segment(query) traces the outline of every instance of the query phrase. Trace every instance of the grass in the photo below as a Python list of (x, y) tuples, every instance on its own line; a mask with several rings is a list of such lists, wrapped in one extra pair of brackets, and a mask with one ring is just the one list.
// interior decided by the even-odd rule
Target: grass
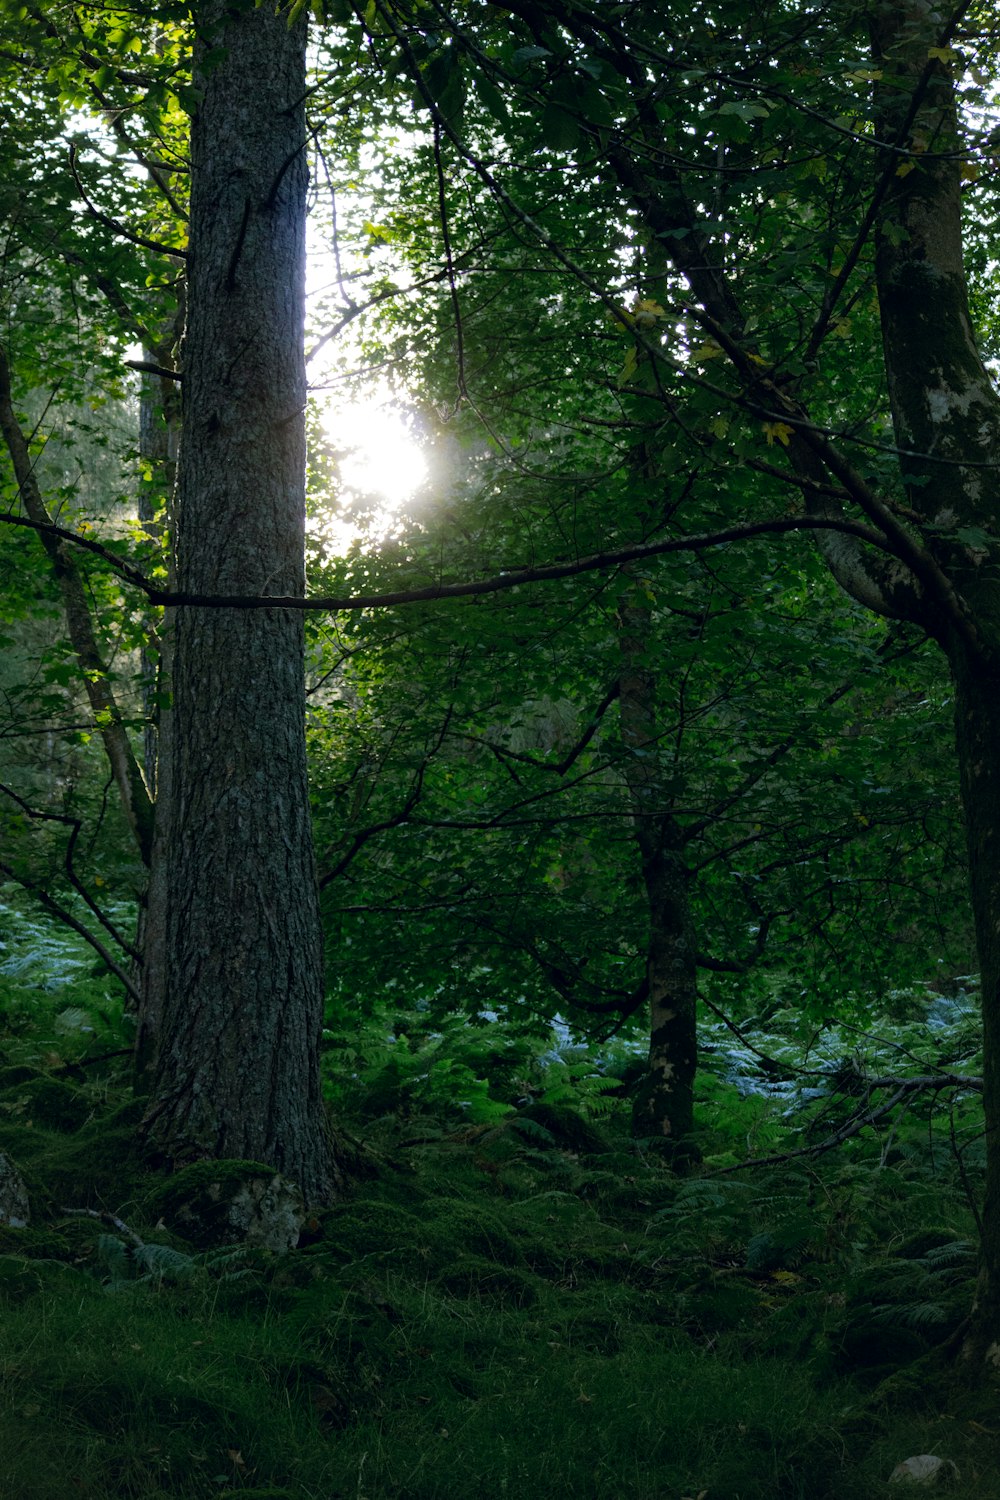
[[(1, 1500), (266, 1494), (298, 1500), (458, 1500), (483, 1494), (674, 1500), (703, 1493), (728, 1500), (848, 1500), (879, 1495), (895, 1463), (918, 1452), (937, 1452), (958, 1462), (965, 1494), (1000, 1498), (1000, 1468), (989, 1399), (963, 1392), (931, 1350), (959, 1322), (969, 1298), (973, 1262), (962, 1248), (963, 1210), (954, 1201), (950, 1221), (906, 1244), (907, 1171), (885, 1173), (886, 1194), (840, 1181), (841, 1166), (818, 1178), (815, 1239), (776, 1233), (798, 1213), (801, 1183), (762, 1170), (750, 1178), (676, 1181), (607, 1126), (606, 1150), (586, 1158), (518, 1143), (514, 1130), (469, 1129), (408, 1145), (413, 1126), (386, 1119), (368, 1129), (379, 1170), (323, 1218), (320, 1238), (283, 1258), (252, 1249), (199, 1254), (175, 1239), (152, 1272), (98, 1221), (51, 1212), (50, 1222), (0, 1239)], [(37, 1129), (39, 1174), (49, 1138), (61, 1171), (76, 1135)], [(766, 1224), (779, 1242), (766, 1269), (747, 1265)], [(867, 1241), (846, 1240), (838, 1227), (853, 1202), (852, 1232)], [(881, 1330), (881, 1342), (851, 1338), (863, 1326)], [(923, 1306), (939, 1308), (924, 1328), (912, 1313)], [(123, 1184), (120, 1208), (139, 1199), (135, 1185)]]
[[(130, 1146), (137, 1113), (114, 1063), (89, 1066), (89, 1057), (114, 1043), (114, 1010), (91, 975), (79, 1025), (57, 1030), (79, 980), (68, 967), (60, 986), (21, 972), (0, 974), (10, 1026), (0, 1069), (0, 1144), (23, 1168), (33, 1200), (31, 1227), (0, 1230), (0, 1500), (209, 1500), (476, 1500), (480, 1495), (585, 1500), (865, 1500), (901, 1493), (886, 1482), (897, 1462), (923, 1452), (954, 1460), (962, 1476), (952, 1495), (1000, 1500), (1000, 1440), (993, 1391), (965, 1389), (947, 1351), (972, 1300), (974, 1224), (964, 1189), (981, 1190), (981, 1160), (968, 1148), (964, 1185), (948, 1137), (974, 1137), (975, 1100), (941, 1123), (917, 1106), (881, 1140), (861, 1137), (822, 1159), (720, 1174), (749, 1142), (762, 1154), (801, 1138), (786, 1105), (706, 1072), (701, 1084), (703, 1170), (680, 1179), (627, 1137), (627, 1104), (616, 1114), (596, 1083), (582, 1093), (596, 1105), (587, 1121), (567, 1105), (564, 1075), (557, 1105), (517, 1111), (482, 1088), (478, 1123), (465, 1100), (421, 1110), (404, 1088), (401, 1109), (383, 1114), (386, 1096), (353, 1089), (365, 1108), (347, 1126), (364, 1140), (368, 1172), (322, 1220), (311, 1242), (283, 1257), (239, 1246), (204, 1252), (153, 1220), (154, 1180)], [(76, 1208), (117, 1213), (145, 1242), (141, 1251), (109, 1224)]]

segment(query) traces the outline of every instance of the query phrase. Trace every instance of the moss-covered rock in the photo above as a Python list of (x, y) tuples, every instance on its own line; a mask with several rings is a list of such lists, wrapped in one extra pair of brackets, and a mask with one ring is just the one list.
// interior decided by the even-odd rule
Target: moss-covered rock
[(436, 1249), (447, 1258), (462, 1250), (508, 1265), (523, 1265), (523, 1256), (517, 1241), (505, 1223), (501, 1213), (481, 1203), (472, 1204), (463, 1200), (431, 1197), (426, 1200), (425, 1211), (428, 1217), (424, 1235), (431, 1238)]
[(69, 1134), (39, 1125), (30, 1125), (0, 1118), (0, 1150), (8, 1153), (18, 1165), (28, 1190), (35, 1219), (55, 1216), (61, 1206), (108, 1208), (126, 1218), (134, 1211), (136, 1199), (147, 1191), (149, 1168), (142, 1155), (134, 1124), (119, 1112), (90, 1120), (83, 1128)]
[(17, 1064), (0, 1068), (0, 1093), (33, 1080), (50, 1076), (33, 1066), (25, 1064)]
[(72, 1267), (56, 1260), (35, 1259), (19, 1255), (1, 1254), (0, 1259), (0, 1303), (11, 1305), (18, 1304), (47, 1290), (58, 1294), (67, 1292), (71, 1284), (74, 1296), (90, 1279)]
[(298, 1187), (263, 1163), (236, 1160), (197, 1162), (178, 1171), (149, 1196), (148, 1212), (200, 1249), (230, 1243), (245, 1243), (280, 1253), (296, 1246), (307, 1213)]
[(425, 1222), (402, 1206), (379, 1199), (349, 1199), (320, 1215), (324, 1246), (351, 1260), (380, 1251), (419, 1253), (428, 1249), (432, 1237)]

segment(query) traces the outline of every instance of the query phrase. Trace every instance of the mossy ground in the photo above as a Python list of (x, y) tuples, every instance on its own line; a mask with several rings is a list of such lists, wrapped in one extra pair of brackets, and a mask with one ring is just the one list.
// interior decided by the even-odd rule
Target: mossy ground
[[(20, 1162), (35, 1196), (32, 1226), (0, 1232), (0, 1500), (154, 1500), (158, 1497), (265, 1496), (278, 1500), (459, 1500), (480, 1495), (668, 1500), (705, 1493), (713, 1500), (867, 1500), (882, 1494), (895, 1463), (916, 1453), (935, 1452), (958, 1463), (961, 1495), (1000, 1500), (1000, 1436), (992, 1416), (996, 1393), (964, 1391), (952, 1363), (933, 1351), (958, 1327), (971, 1295), (970, 1216), (952, 1182), (914, 1149), (891, 1169), (856, 1154), (815, 1167), (679, 1178), (632, 1146), (614, 1119), (580, 1139), (586, 1152), (535, 1139), (510, 1120), (492, 1128), (428, 1129), (389, 1119), (366, 1124), (370, 1169), (341, 1204), (324, 1214), (301, 1249), (281, 1257), (241, 1248), (202, 1252), (152, 1226), (153, 1181), (131, 1143), (137, 1111), (108, 1088), (23, 1077), (0, 1089), (0, 1146)], [(83, 1208), (121, 1216), (145, 1243), (140, 1247)]]

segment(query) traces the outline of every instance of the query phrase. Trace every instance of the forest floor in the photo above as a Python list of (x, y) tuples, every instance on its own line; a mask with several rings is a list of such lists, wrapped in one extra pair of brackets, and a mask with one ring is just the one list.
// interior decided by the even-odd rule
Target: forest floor
[[(1000, 1436), (995, 1393), (964, 1389), (946, 1347), (969, 1307), (974, 1261), (968, 1208), (910, 1153), (880, 1166), (876, 1156), (676, 1178), (608, 1121), (598, 1129), (565, 1110), (461, 1129), (384, 1118), (366, 1128), (366, 1173), (314, 1229), (310, 1243), (282, 1257), (236, 1247), (199, 1253), (144, 1214), (147, 1185), (128, 1147), (136, 1106), (95, 1103), (96, 1088), (15, 1067), (0, 1074), (0, 1147), (20, 1162), (36, 1205), (31, 1228), (0, 1230), (1, 1500), (238, 1495), (277, 1500), (453, 1500), (492, 1495), (690, 1500), (861, 1500), (902, 1491), (885, 1483), (898, 1462), (926, 1452), (954, 1461), (962, 1477), (951, 1493), (1000, 1498)], [(81, 1205), (114, 1212), (144, 1244), (93, 1216), (64, 1212)]]
[[(680, 1177), (628, 1132), (628, 1104), (589, 1063), (552, 1053), (515, 1106), (493, 1096), (523, 1090), (523, 1048), (503, 1085), (503, 1026), (461, 1026), (387, 1044), (381, 1020), (370, 1028), (385, 1056), (329, 1072), (334, 1115), (356, 1141), (357, 1171), (343, 1200), (316, 1220), (300, 1247), (282, 1256), (238, 1245), (198, 1251), (158, 1218), (155, 1178), (133, 1144), (142, 1104), (130, 1098), (120, 1025), (83, 970), (59, 965), (34, 933), (35, 969), (18, 956), (24, 933), (9, 914), (0, 966), (0, 1148), (19, 1165), (31, 1198), (31, 1225), (0, 1230), (0, 1500), (149, 1500), (243, 1496), (245, 1500), (548, 1500), (872, 1500), (909, 1491), (888, 1479), (899, 1462), (926, 1453), (954, 1463), (949, 1494), (1000, 1500), (1000, 1428), (996, 1389), (966, 1387), (955, 1359), (975, 1275), (975, 1205), (982, 1188), (981, 1112), (975, 1090), (928, 1091), (829, 1150), (815, 1150), (874, 1100), (860, 1058), (831, 1071), (826, 1064), (780, 1086), (749, 1077), (755, 1058), (708, 1030), (698, 1094), (700, 1168)], [(892, 1058), (912, 1071), (977, 1066), (968, 1009), (939, 998), (897, 1017), (875, 1074)], [(787, 1062), (792, 1044), (775, 1031), (766, 1046)], [(443, 1080), (458, 1078), (463, 1098), (449, 1102)]]

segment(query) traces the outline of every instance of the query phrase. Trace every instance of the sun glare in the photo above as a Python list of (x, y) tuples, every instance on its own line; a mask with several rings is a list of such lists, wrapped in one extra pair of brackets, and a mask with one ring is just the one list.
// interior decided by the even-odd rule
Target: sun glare
[(378, 508), (387, 518), (415, 494), (427, 478), (427, 463), (411, 426), (403, 412), (388, 399), (376, 397), (367, 402), (354, 402), (331, 413), (326, 426), (338, 451), (340, 479), (346, 490), (359, 497), (371, 497), (378, 502)]

